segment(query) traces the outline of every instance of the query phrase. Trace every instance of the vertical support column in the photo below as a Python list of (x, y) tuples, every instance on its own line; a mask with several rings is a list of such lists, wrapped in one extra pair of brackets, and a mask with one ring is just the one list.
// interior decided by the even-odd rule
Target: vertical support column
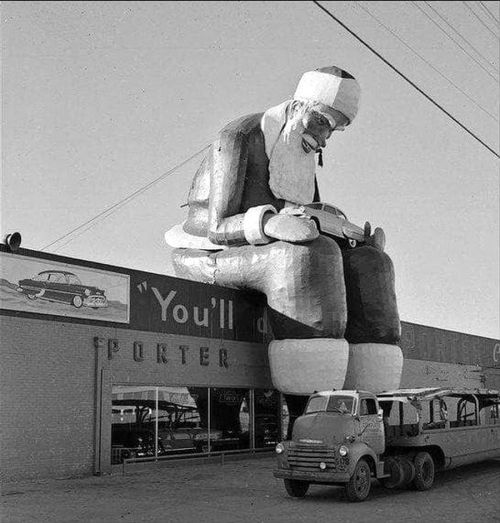
[(249, 408), (249, 418), (250, 442), (250, 449), (253, 450), (255, 449), (255, 393), (254, 389), (250, 389), (249, 394), (250, 403)]
[[(283, 413), (284, 411), (284, 407), (286, 403), (285, 398), (283, 393), (279, 392), (279, 415), (278, 413), (279, 426), (278, 431), (279, 429), (279, 441), (282, 441), (287, 438), (283, 436), (284, 426), (284, 417)], [(290, 418), (288, 410), (288, 405), (285, 406), (287, 406), (288, 418), (288, 424), (290, 423)], [(288, 432), (288, 426), (287, 427), (287, 434)]]
[(208, 400), (207, 405), (207, 427), (208, 431), (207, 440), (208, 451), (210, 454), (211, 450), (211, 387), (208, 387), (208, 391), (207, 396)]
[(95, 357), (95, 407), (94, 440), (94, 475), (106, 474), (111, 472), (111, 413), (112, 403), (111, 399), (112, 393), (110, 379), (110, 373), (108, 369), (108, 349), (105, 338), (94, 337)]

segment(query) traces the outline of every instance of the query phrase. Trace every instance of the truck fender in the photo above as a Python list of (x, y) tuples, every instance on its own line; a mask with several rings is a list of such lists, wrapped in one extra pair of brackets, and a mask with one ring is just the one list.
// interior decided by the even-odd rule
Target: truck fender
[(376, 478), (377, 474), (377, 465), (379, 461), (377, 456), (371, 447), (369, 447), (366, 443), (359, 441), (360, 442), (355, 442), (351, 445), (349, 445), (349, 454), (350, 458), (349, 463), (349, 470), (351, 475), (357, 463), (361, 458), (365, 458), (370, 466), (372, 473)]

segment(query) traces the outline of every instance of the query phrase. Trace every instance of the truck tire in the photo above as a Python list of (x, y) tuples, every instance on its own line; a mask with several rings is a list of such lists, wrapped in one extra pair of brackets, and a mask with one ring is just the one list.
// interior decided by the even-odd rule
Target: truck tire
[(403, 472), (403, 479), (402, 484), (407, 487), (411, 485), (415, 478), (416, 474), (415, 466), (413, 461), (407, 456), (398, 456), (398, 460), (400, 464), (401, 468)]
[(416, 490), (423, 491), (430, 489), (434, 483), (435, 469), (435, 465), (432, 456), (427, 452), (418, 452), (414, 459), (415, 471), (415, 477), (413, 481), (413, 486)]
[(358, 462), (351, 477), (345, 487), (346, 496), (349, 501), (358, 502), (362, 501), (367, 498), (370, 491), (371, 483), (371, 471), (367, 462), (362, 457)]
[(390, 489), (394, 489), (401, 486), (403, 482), (404, 475), (404, 471), (401, 464), (398, 459), (394, 456), (388, 456), (384, 461), (384, 473), (391, 475), (385, 478), (381, 478), (380, 481), (384, 488)]
[(309, 482), (305, 481), (286, 479), (284, 479), (285, 488), (288, 494), (293, 497), (304, 497), (309, 489)]

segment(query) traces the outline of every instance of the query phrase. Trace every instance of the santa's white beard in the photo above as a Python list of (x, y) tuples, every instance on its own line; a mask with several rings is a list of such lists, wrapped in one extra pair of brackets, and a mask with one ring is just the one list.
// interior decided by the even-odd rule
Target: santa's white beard
[(307, 153), (302, 149), (303, 127), (300, 119), (293, 119), (288, 121), (271, 152), (269, 165), (270, 179), (270, 187), (275, 197), (297, 204), (307, 204), (313, 201), (315, 189), (315, 157), (314, 152)]

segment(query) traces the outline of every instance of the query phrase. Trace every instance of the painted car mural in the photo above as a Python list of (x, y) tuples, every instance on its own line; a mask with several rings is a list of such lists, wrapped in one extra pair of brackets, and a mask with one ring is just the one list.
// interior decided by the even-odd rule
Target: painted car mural
[(105, 290), (92, 286), (82, 284), (81, 280), (74, 273), (60, 270), (46, 270), (39, 273), (31, 279), (23, 279), (19, 281), (19, 285), (17, 291), (26, 295), (28, 299), (33, 300), (39, 299), (57, 302), (66, 303), (75, 307), (75, 308), (88, 307), (95, 309), (107, 307), (108, 303), (105, 294)]

